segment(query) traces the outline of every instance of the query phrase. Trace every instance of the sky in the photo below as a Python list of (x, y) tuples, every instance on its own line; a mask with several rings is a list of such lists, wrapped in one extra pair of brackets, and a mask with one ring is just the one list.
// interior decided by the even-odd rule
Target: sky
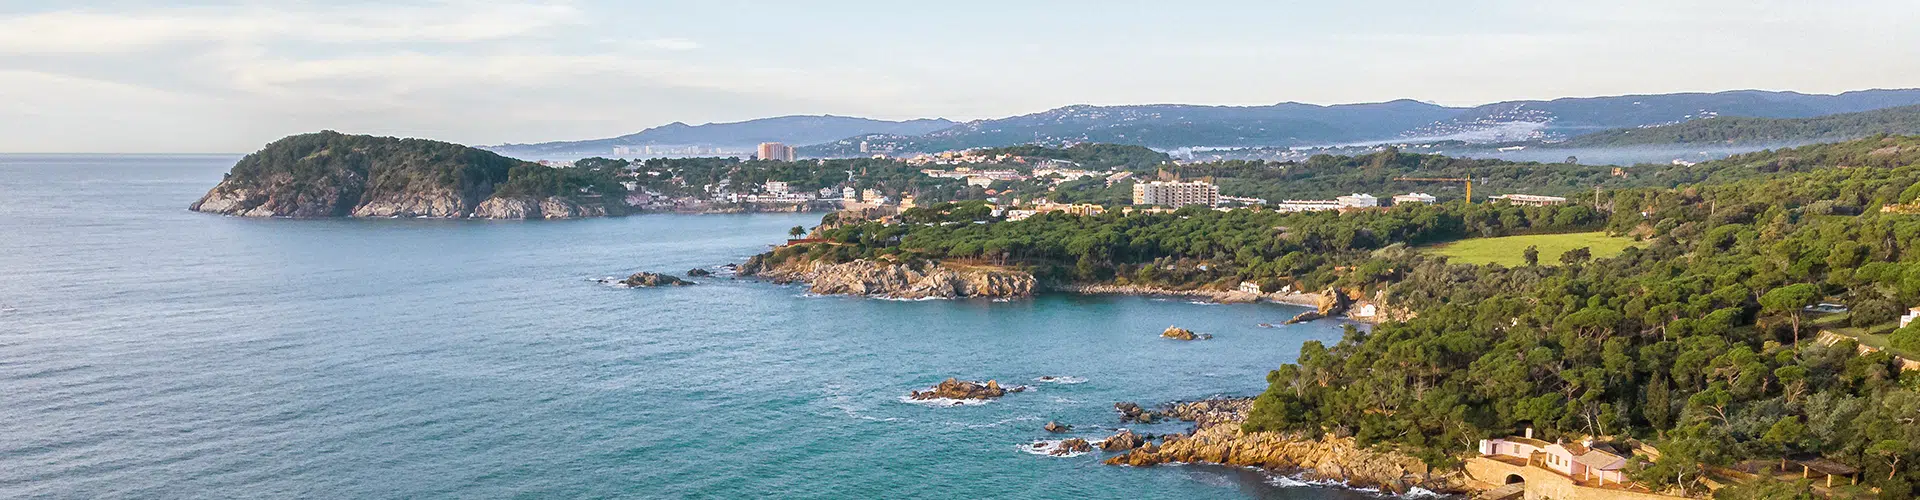
[(1865, 88), (1920, 88), (1920, 2), (1909, 0), (1714, 0), (1510, 1), (1060, 0), (880, 1), (602, 0), (170, 1), (6, 0), (0, 3), (0, 152), (248, 152), (285, 135), (322, 130), (429, 138), (472, 144), (607, 138), (677, 121), (696, 124), (798, 114), (969, 120), (1031, 113), (1072, 104), (1182, 104), (1262, 105), (1288, 101), (1327, 104), (1413, 99), (1461, 106), (1520, 99), (1746, 89), (1834, 93)]

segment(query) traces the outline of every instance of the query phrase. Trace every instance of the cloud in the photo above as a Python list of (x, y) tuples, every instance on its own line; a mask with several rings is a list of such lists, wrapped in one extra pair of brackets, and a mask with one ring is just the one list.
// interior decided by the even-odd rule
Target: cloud
[(637, 46), (647, 48), (672, 51), (683, 51), (696, 50), (702, 47), (700, 44), (692, 40), (681, 38), (658, 38), (638, 41)]
[[(0, 67), (19, 70), (0, 77), (0, 96), (57, 95), (36, 105), (23, 102), (0, 108), (0, 116), (31, 117), (42, 128), (76, 132), (64, 143), (43, 134), (10, 134), (8, 129), (24, 127), (0, 121), (0, 150), (98, 150), (99, 144), (140, 151), (246, 150), (273, 137), (235, 137), (235, 133), (282, 134), (321, 129), (426, 136), (475, 144), (624, 133), (687, 117), (745, 119), (771, 114), (865, 109), (871, 99), (904, 98), (913, 90), (872, 71), (786, 68), (776, 64), (732, 64), (709, 57), (691, 58), (683, 54), (704, 48), (700, 41), (649, 30), (646, 35), (582, 40), (583, 34), (602, 33), (572, 4), (528, 2), (504, 5), (441, 1), (406, 5), (285, 5), (274, 8), (180, 8), (128, 11), (65, 10), (0, 17)], [(100, 141), (97, 137), (130, 132), (118, 126), (84, 134), (86, 123), (156, 124), (172, 120), (197, 123), (170, 128), (169, 133), (203, 130), (160, 142)]]
[(168, 45), (187, 43), (242, 44), (297, 42), (348, 44), (423, 42), (453, 43), (508, 39), (585, 21), (585, 16), (574, 6), (547, 3), (473, 4), (440, 3), (424, 5), (398, 5), (306, 8), (238, 9), (179, 8), (129, 12), (55, 11), (0, 18), (0, 54), (105, 54), (135, 52)]

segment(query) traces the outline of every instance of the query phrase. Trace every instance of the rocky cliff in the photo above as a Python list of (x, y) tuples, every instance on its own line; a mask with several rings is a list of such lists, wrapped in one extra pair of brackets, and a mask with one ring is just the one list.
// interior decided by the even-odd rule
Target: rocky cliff
[(1443, 493), (1456, 493), (1470, 490), (1465, 473), (1455, 470), (1433, 470), (1419, 459), (1397, 452), (1362, 448), (1351, 438), (1320, 437), (1316, 438), (1280, 433), (1243, 431), (1240, 424), (1251, 407), (1247, 400), (1220, 400), (1179, 405), (1167, 412), (1170, 416), (1198, 422), (1192, 434), (1176, 434), (1163, 437), (1159, 442), (1135, 441), (1114, 448), (1132, 450), (1105, 460), (1110, 465), (1148, 466), (1177, 463), (1204, 463), (1262, 468), (1276, 473), (1299, 474), (1309, 479), (1337, 481), (1356, 487), (1375, 488), (1394, 493), (1405, 493), (1416, 487)]
[(583, 169), (555, 169), (445, 142), (320, 132), (283, 138), (242, 159), (218, 185), (189, 207), (195, 211), (251, 217), (406, 217), (523, 219), (591, 217), (626, 214), (625, 193), (610, 173)]
[(757, 276), (781, 283), (801, 282), (810, 284), (812, 293), (827, 295), (855, 295), (905, 299), (986, 297), (991, 298), (1029, 297), (1035, 292), (1036, 280), (1030, 273), (1006, 269), (938, 264), (911, 264), (860, 260), (836, 264), (801, 258), (772, 263), (764, 255), (751, 258), (741, 269), (741, 275)]

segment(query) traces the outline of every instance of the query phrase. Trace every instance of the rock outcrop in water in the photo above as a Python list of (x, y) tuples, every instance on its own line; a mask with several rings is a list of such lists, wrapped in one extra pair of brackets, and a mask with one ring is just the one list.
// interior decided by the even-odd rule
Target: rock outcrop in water
[(316, 218), (323, 217), (545, 219), (592, 217), (626, 214), (625, 191), (609, 173), (585, 169), (555, 169), (456, 144), (426, 140), (342, 134), (332, 131), (286, 137), (240, 160), (223, 180), (189, 208), (196, 211), (238, 216)]
[(1211, 334), (1197, 333), (1186, 329), (1170, 326), (1160, 335), (1163, 338), (1186, 341), (1203, 340), (1208, 340), (1212, 338)]
[(1062, 441), (1059, 444), (1051, 453), (1052, 455), (1061, 456), (1090, 452), (1093, 446), (1083, 438), (1070, 438)]
[(812, 293), (827, 295), (855, 295), (905, 299), (948, 298), (1005, 298), (1028, 297), (1034, 293), (1037, 281), (1029, 272), (986, 267), (960, 266), (935, 263), (897, 263), (863, 260), (836, 264), (799, 257), (780, 262), (768, 262), (768, 256), (764, 254), (752, 258), (740, 268), (740, 274), (762, 277), (778, 283), (802, 282), (810, 284)]
[(1150, 424), (1161, 418), (1160, 414), (1152, 410), (1146, 409), (1135, 403), (1129, 402), (1115, 403), (1115, 409), (1121, 414), (1120, 419), (1122, 423), (1135, 422), (1146, 424)]
[(712, 272), (701, 268), (694, 268), (687, 271), (686, 275), (689, 277), (707, 277), (712, 275)]
[(669, 286), (687, 286), (695, 284), (670, 275), (648, 272), (642, 272), (632, 275), (620, 282), (626, 286), (638, 288)]
[(1044, 426), (1044, 430), (1050, 433), (1063, 433), (1070, 432), (1073, 428), (1071, 425), (1061, 424), (1055, 421), (1050, 421)]
[(1240, 427), (1252, 405), (1250, 399), (1220, 399), (1174, 405), (1166, 413), (1184, 420), (1196, 420), (1195, 430), (1189, 434), (1176, 434), (1163, 437), (1159, 443), (1148, 442), (1137, 444), (1124, 454), (1107, 458), (1105, 463), (1112, 465), (1147, 466), (1177, 463), (1204, 463), (1262, 468), (1277, 473), (1300, 474), (1310, 479), (1339, 481), (1353, 486), (1375, 488), (1394, 493), (1405, 493), (1416, 487), (1443, 493), (1463, 492), (1468, 489), (1467, 478), (1460, 471), (1434, 471), (1419, 459), (1397, 452), (1360, 448), (1352, 438), (1322, 437), (1318, 438), (1271, 432), (1246, 432)]
[(990, 380), (983, 384), (975, 381), (962, 381), (955, 378), (949, 378), (927, 391), (912, 391), (909, 396), (913, 400), (922, 400), (948, 399), (957, 400), (981, 400), (999, 398), (1010, 392), (1022, 392), (1025, 387), (1016, 387), (1010, 390), (1003, 388), (994, 380)]

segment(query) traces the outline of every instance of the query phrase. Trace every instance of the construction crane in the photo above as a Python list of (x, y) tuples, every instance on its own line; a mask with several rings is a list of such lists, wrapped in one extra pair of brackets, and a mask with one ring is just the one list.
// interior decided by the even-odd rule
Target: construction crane
[(1428, 182), (1461, 182), (1465, 184), (1465, 192), (1468, 203), (1472, 202), (1472, 178), (1430, 178), (1408, 177), (1395, 177), (1393, 181)]

